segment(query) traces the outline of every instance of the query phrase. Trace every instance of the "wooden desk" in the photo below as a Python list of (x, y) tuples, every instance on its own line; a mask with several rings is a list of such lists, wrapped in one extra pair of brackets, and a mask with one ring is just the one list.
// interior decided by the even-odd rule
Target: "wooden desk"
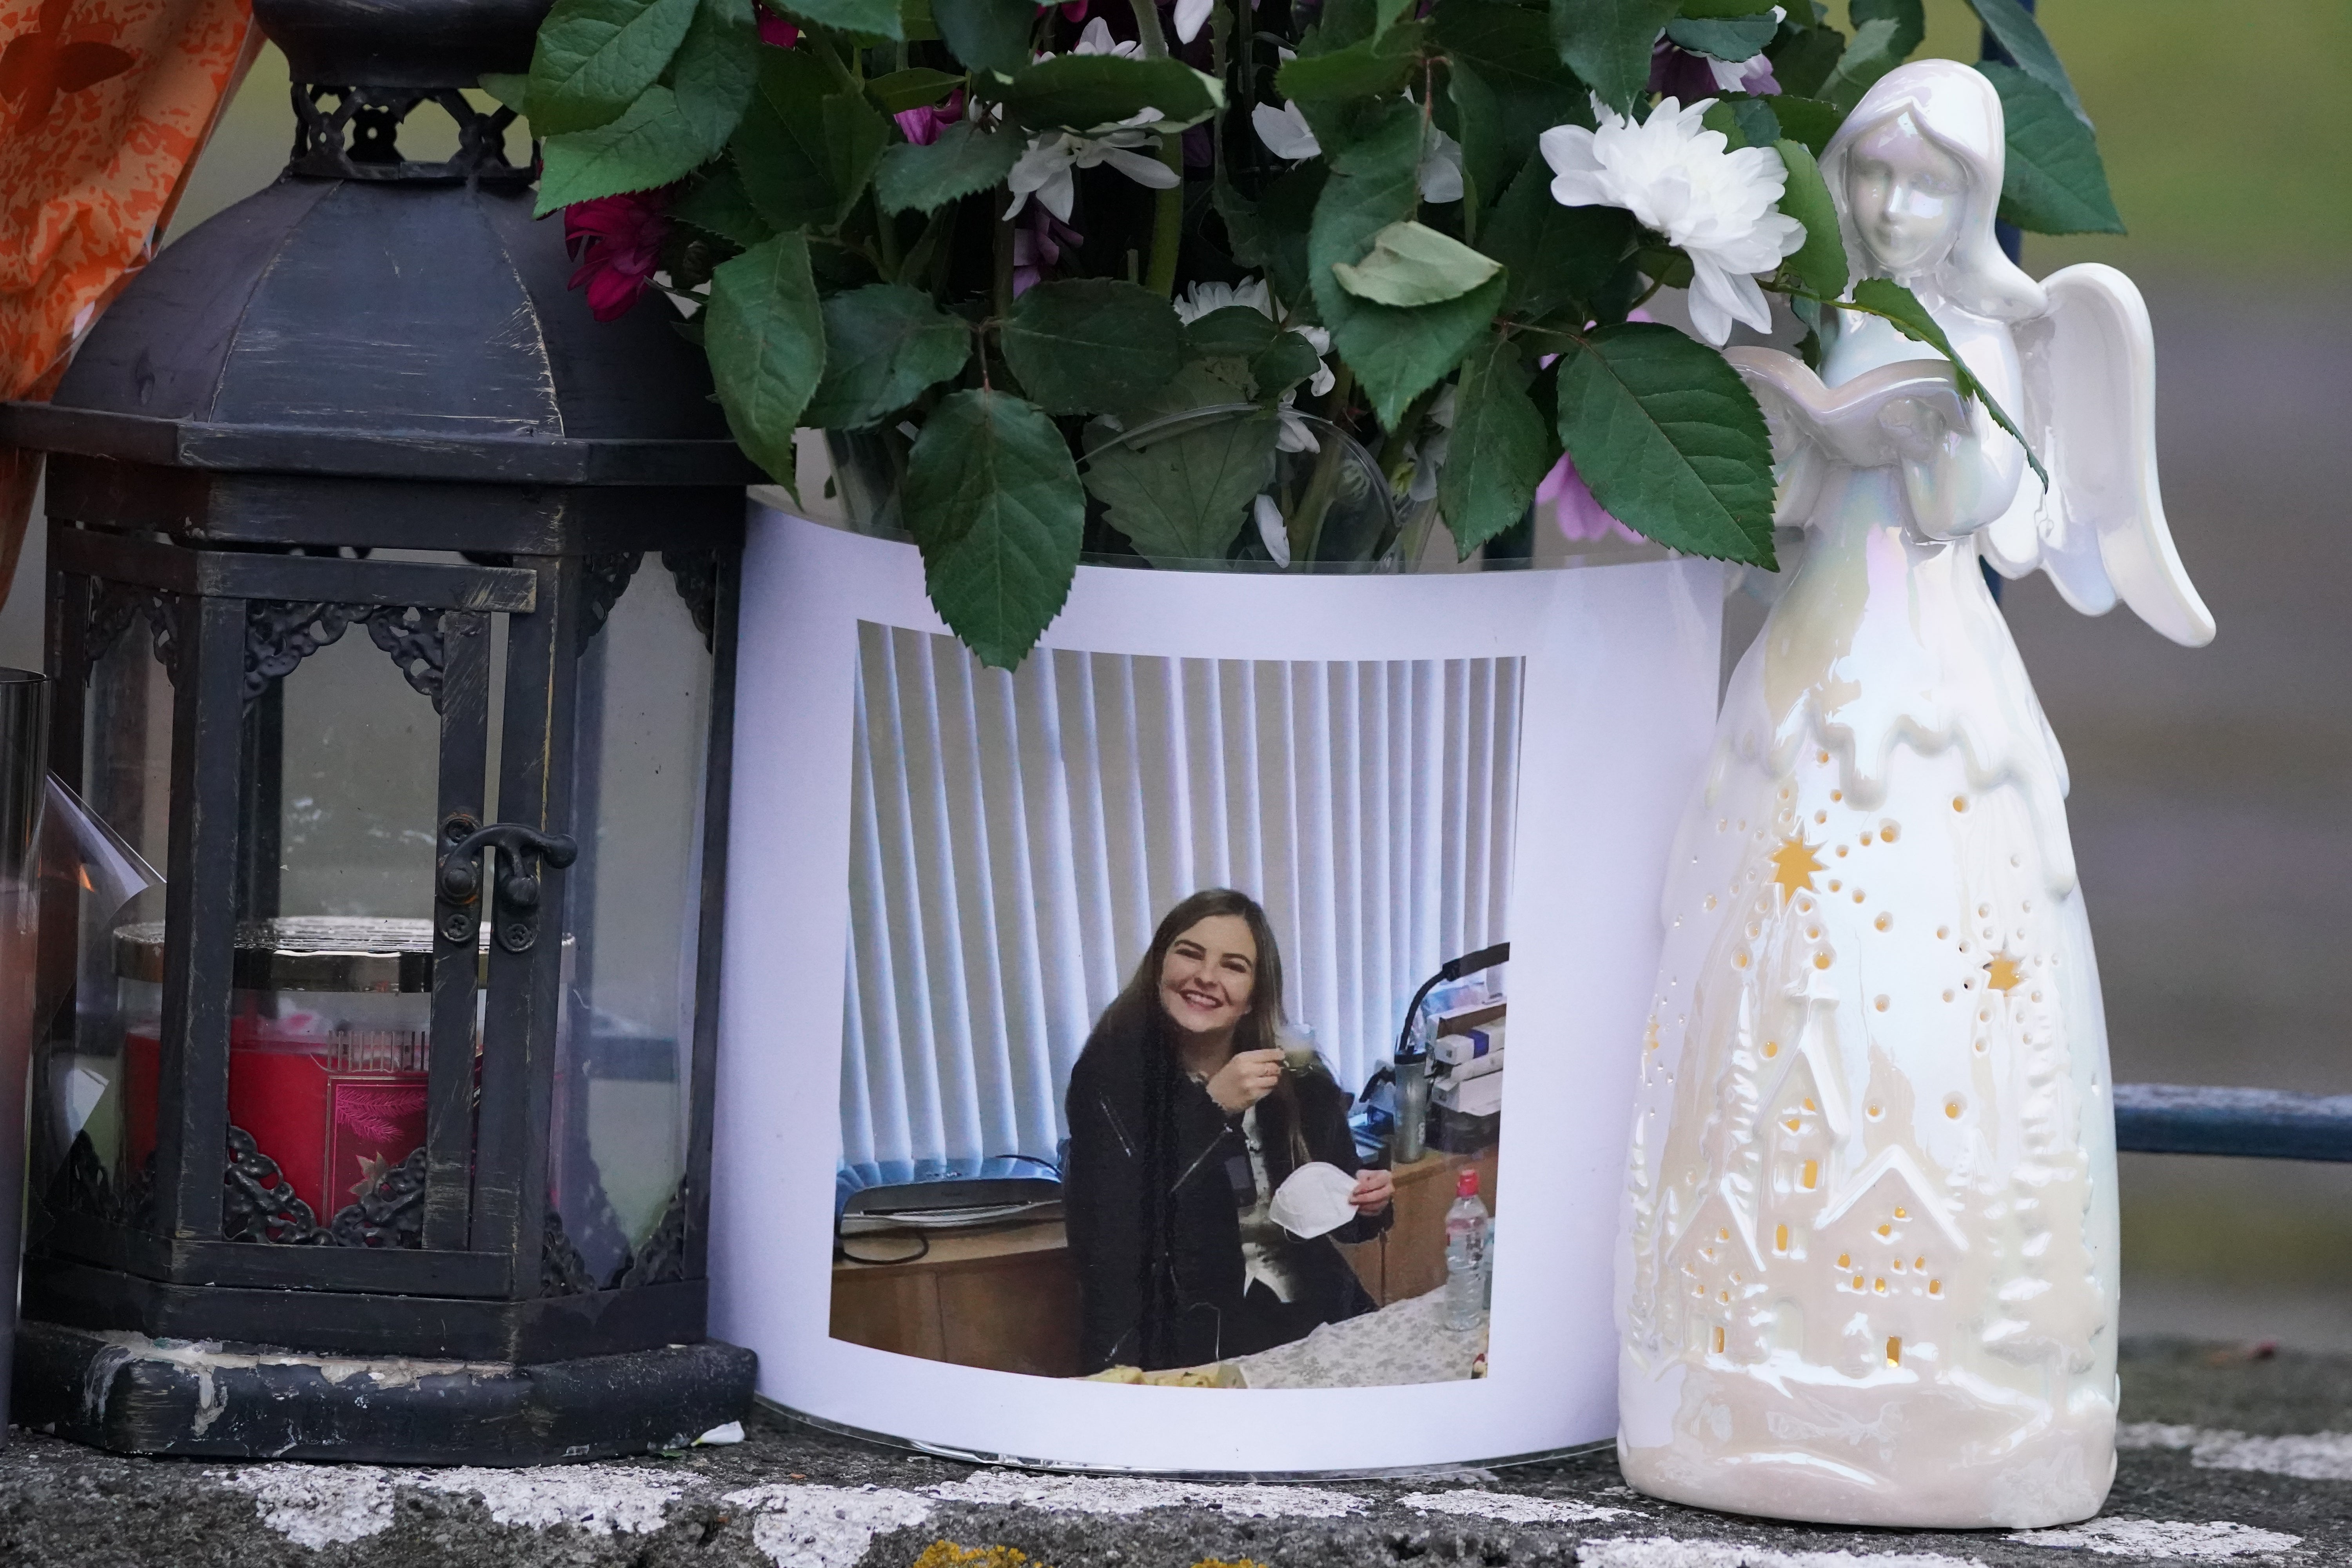
[(1471, 1153), (1426, 1152), (1422, 1159), (1393, 1169), (1395, 1220), (1387, 1235), (1370, 1242), (1339, 1247), (1374, 1300), (1381, 1306), (1425, 1294), (1442, 1286), (1446, 1279), (1444, 1215), (1454, 1200), (1458, 1175), (1463, 1169), (1475, 1169), (1479, 1177), (1479, 1194), (1491, 1214), (1496, 1213), (1496, 1148), (1491, 1147)]
[[(833, 1337), (882, 1350), (982, 1368), (1053, 1376), (1075, 1376), (1079, 1371), (1079, 1287), (1060, 1220), (935, 1235), (924, 1258), (903, 1264), (834, 1263), (830, 1329)], [(1477, 1170), (1482, 1197), (1495, 1213), (1496, 1154), (1493, 1148), (1468, 1154), (1433, 1152), (1395, 1171), (1395, 1222), (1385, 1237), (1340, 1248), (1374, 1300), (1381, 1306), (1426, 1294), (1445, 1282), (1444, 1215), (1454, 1200), (1459, 1171)], [(898, 1238), (873, 1236), (865, 1242), (877, 1252)]]
[[(981, 1368), (1066, 1377), (1080, 1372), (1078, 1284), (1059, 1219), (1041, 1223), (931, 1235), (929, 1251), (919, 1260), (898, 1265), (835, 1261), (829, 1331), (833, 1337), (883, 1350)], [(865, 1237), (876, 1251), (897, 1237)]]

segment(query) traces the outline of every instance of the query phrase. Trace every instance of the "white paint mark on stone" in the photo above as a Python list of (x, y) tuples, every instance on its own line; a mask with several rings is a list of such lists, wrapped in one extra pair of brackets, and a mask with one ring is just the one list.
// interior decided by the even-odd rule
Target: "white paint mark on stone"
[(1635, 1510), (1565, 1500), (1555, 1500), (1475, 1489), (1410, 1493), (1396, 1500), (1402, 1506), (1418, 1511), (1479, 1518), (1509, 1523), (1588, 1523), (1622, 1516), (1639, 1516)]
[(253, 1497), (262, 1523), (289, 1540), (312, 1550), (354, 1542), (383, 1532), (393, 1525), (393, 1474), (373, 1466), (276, 1464), (214, 1473), (229, 1487)]
[(929, 1489), (929, 1495), (943, 1501), (1034, 1507), (1048, 1511), (1124, 1516), (1155, 1508), (1202, 1507), (1236, 1517), (1328, 1519), (1347, 1516), (1362, 1510), (1365, 1500), (1353, 1494), (1303, 1486), (1255, 1484), (1212, 1484), (1113, 1477), (1041, 1475), (992, 1468)]
[(662, 1528), (667, 1506), (683, 1493), (686, 1483), (644, 1468), (591, 1464), (526, 1468), (457, 1468), (444, 1470), (404, 1472), (395, 1479), (402, 1485), (446, 1494), (472, 1494), (483, 1500), (495, 1522), (540, 1529), (566, 1524), (595, 1533), (647, 1533)]
[(2201, 1523), (2114, 1518), (2069, 1527), (2012, 1533), (2008, 1540), (2040, 1546), (2088, 1552), (2095, 1554), (2173, 1561), (2210, 1561), (2273, 1554), (2297, 1547), (2302, 1537), (2223, 1521)]
[(1885, 1563), (1889, 1568), (1985, 1568), (1980, 1561), (1929, 1552), (1788, 1552), (1732, 1542), (1681, 1541), (1657, 1536), (1646, 1539), (1623, 1538), (1580, 1545), (1577, 1559), (1580, 1568), (1856, 1568)]
[(921, 1524), (930, 1517), (930, 1506), (916, 1494), (895, 1489), (867, 1487), (860, 1489), (778, 1483), (725, 1494), (725, 1501), (754, 1513), (752, 1541), (777, 1568), (851, 1568), (864, 1554), (876, 1535), (887, 1531)]
[(2187, 1449), (2197, 1468), (2262, 1472), (2305, 1479), (2352, 1480), (2352, 1434), (2328, 1432), (2263, 1437), (2231, 1430), (2150, 1423), (2126, 1424), (2117, 1430), (2117, 1447), (2137, 1449)]

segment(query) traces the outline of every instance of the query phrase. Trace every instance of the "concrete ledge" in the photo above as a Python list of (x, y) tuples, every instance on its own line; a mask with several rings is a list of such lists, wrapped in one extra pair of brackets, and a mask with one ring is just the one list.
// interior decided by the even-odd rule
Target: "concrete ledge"
[(1434, 1563), (1581, 1564), (1583, 1568), (1895, 1568), (2196, 1563), (2352, 1564), (2352, 1358), (2251, 1354), (2173, 1342), (2126, 1347), (2122, 1468), (2105, 1515), (2068, 1531), (2023, 1533), (1820, 1530), (1712, 1515), (1633, 1495), (1607, 1453), (1495, 1471), (1288, 1485), (1216, 1484), (1031, 1474), (900, 1453), (760, 1419), (742, 1444), (653, 1458), (523, 1469), (397, 1469), (359, 1465), (241, 1464), (122, 1458), (18, 1429), (0, 1458), (0, 1561), (15, 1568), (180, 1568), (198, 1563), (534, 1568), (907, 1568), (929, 1551), (924, 1568), (1015, 1568), (1005, 1548), (1053, 1568), (1179, 1568), (1249, 1562), (1283, 1568)]

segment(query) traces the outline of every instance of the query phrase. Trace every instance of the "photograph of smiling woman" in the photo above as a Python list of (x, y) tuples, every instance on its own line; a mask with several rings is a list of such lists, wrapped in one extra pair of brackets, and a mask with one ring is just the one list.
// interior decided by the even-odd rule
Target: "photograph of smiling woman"
[[(1349, 1099), (1318, 1057), (1307, 1056), (1300, 1070), (1285, 1065), (1282, 963), (1273, 930), (1258, 903), (1241, 892), (1213, 888), (1183, 899), (1162, 918), (1129, 984), (1102, 1014), (1071, 1074), (1066, 1107), (1070, 1134), (1064, 1188), (1068, 1239), (1080, 1286), (1082, 1366), (1088, 1373), (1118, 1365), (1151, 1371), (1198, 1365), (1294, 1342), (1321, 1325), (1370, 1313), (1376, 1305), (1334, 1242), (1366, 1242), (1389, 1228), (1392, 1184), (1386, 1170), (1360, 1170), (1347, 1118)], [(1349, 1199), (1356, 1216), (1332, 1232), (1300, 1241), (1268, 1215), (1273, 1194), (1299, 1167), (1318, 1161), (1357, 1177)]]

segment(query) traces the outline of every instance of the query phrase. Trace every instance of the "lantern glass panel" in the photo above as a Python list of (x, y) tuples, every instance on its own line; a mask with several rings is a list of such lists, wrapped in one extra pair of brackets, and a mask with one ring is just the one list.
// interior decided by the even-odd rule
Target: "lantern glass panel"
[(415, 689), (390, 656), (374, 645), (365, 626), (354, 625), (247, 704), (245, 716), (247, 795), (259, 815), (257, 837), (246, 854), (254, 872), (241, 893), (239, 918), (322, 915), (431, 919), (438, 818), (439, 721), (429, 697)]
[(688, 1065), (695, 1031), (707, 752), (714, 661), (669, 572), (648, 556), (580, 656), (572, 818), (582, 852), (567, 877), (568, 985), (562, 1018), (550, 1166), (554, 1205), (593, 1281), (611, 1284), (671, 1213), (688, 1160)]
[[(94, 661), (84, 692), (79, 793), (89, 813), (159, 874), (158, 881), (133, 895), (137, 884), (86, 876), (77, 894), (77, 952), (72, 1026), (52, 1033), (40, 1075), (47, 1125), (36, 1145), (54, 1165), (69, 1158), (78, 1138), (88, 1140), (86, 1179), (101, 1173), (111, 1194), (121, 1194), (139, 1180), (141, 1161), (133, 1147), (152, 1148), (152, 1124), (143, 1140), (132, 1135), (132, 1096), (126, 1074), (126, 1037), (142, 1022), (151, 1032), (160, 1009), (160, 986), (118, 984), (113, 951), (118, 928), (163, 919), (164, 898), (159, 872), (169, 863), (169, 805), (173, 689), (145, 622), (135, 613)], [(76, 1195), (81, 1206), (107, 1207), (103, 1194), (85, 1190)], [(55, 1169), (37, 1173), (44, 1184), (56, 1180)]]

